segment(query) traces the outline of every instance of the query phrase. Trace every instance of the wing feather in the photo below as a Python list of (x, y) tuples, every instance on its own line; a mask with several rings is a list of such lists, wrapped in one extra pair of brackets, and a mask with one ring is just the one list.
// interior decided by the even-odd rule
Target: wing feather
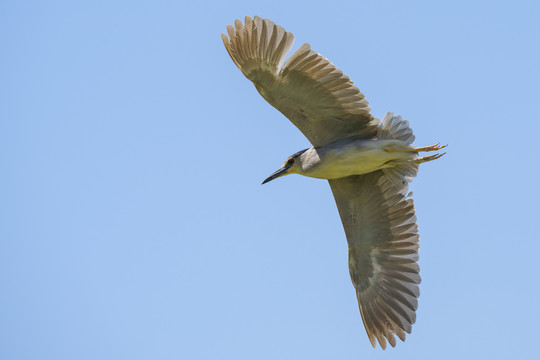
[(369, 174), (329, 180), (347, 237), (349, 248), (349, 266), (351, 278), (356, 290), (360, 312), (370, 341), (375, 348), (377, 342), (385, 349), (387, 342), (395, 347), (395, 335), (404, 342), (406, 333), (410, 333), (416, 318), (416, 311), (418, 304), (420, 278), (418, 260), (419, 239), (413, 200), (405, 196), (406, 188), (396, 187), (383, 172), (380, 170)]
[(294, 40), (293, 35), (271, 21), (257, 16), (245, 18), (244, 24), (239, 20), (235, 21), (234, 26), (227, 25), (227, 35), (222, 34), (222, 39), (227, 50), (233, 61), (248, 79), (252, 81), (262, 96), (296, 125), (314, 146), (320, 146), (349, 137), (370, 138), (376, 136), (378, 121), (370, 113), (368, 103), (364, 96), (348, 77), (328, 60), (310, 48), (309, 44), (304, 44), (290, 56), (281, 68), (284, 58), (291, 48)]

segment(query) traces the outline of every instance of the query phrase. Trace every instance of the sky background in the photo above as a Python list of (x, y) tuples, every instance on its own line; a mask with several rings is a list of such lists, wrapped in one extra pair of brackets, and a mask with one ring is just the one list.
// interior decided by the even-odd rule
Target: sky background
[[(0, 9), (0, 359), (32, 359), (380, 359), (532, 358), (537, 353), (540, 287), (538, 222), (540, 37), (540, 3), (536, 1), (244, 1), (1, 1)], [(372, 349), (363, 327), (347, 266), (347, 244), (328, 182), (294, 175), (260, 186), (261, 181), (281, 165), (287, 156), (310, 145), (288, 120), (266, 103), (231, 61), (220, 40), (227, 24), (246, 15), (268, 17), (295, 35), (294, 49), (306, 42), (350, 76), (369, 100), (374, 116), (381, 118), (390, 110), (410, 120), (418, 145), (449, 144), (445, 158), (424, 165), (412, 185), (421, 237), (420, 262), (422, 281), (416, 324), (406, 342), (388, 350)]]

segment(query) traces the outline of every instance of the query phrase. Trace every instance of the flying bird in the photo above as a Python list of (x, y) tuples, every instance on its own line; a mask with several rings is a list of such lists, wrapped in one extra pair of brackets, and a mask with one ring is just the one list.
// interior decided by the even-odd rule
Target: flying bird
[(348, 259), (350, 276), (355, 289), (361, 315), (369, 340), (374, 348), (378, 342), (382, 348), (396, 345), (395, 335), (403, 341), (415, 322), (420, 279), (418, 261), (419, 238), (413, 201), (408, 193), (408, 184), (417, 174), (419, 164), (440, 158), (444, 153), (420, 157), (418, 153), (436, 151), (444, 147), (438, 144), (424, 147), (413, 147), (414, 136), (408, 122), (398, 115), (388, 112), (381, 121), (371, 115), (367, 100), (350, 79), (327, 59), (311, 49), (308, 43), (303, 44), (283, 63), (285, 57), (293, 45), (294, 36), (268, 19), (246, 16), (243, 24), (239, 19), (227, 27), (228, 36), (222, 33), (223, 43), (233, 61), (247, 78), (252, 81), (262, 97), (289, 119), (309, 140), (313, 146), (289, 156), (280, 168), (264, 180), (263, 184), (284, 175), (295, 174), (328, 180), (336, 202), (348, 242)]

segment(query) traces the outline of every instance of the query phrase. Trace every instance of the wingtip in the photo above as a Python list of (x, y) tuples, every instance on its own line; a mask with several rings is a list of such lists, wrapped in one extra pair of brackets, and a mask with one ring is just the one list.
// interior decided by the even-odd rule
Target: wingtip
[(229, 42), (229, 38), (225, 33), (221, 33), (221, 36), (222, 40), (226, 46), (227, 46)]

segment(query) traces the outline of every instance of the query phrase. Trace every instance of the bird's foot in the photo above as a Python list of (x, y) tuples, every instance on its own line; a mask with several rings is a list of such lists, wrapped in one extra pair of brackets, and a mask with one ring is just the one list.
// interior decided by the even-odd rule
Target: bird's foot
[(436, 144), (431, 146), (421, 147), (417, 147), (416, 146), (415, 151), (419, 152), (423, 152), (436, 151), (446, 147), (448, 145), (445, 145), (439, 146), (439, 143)]
[(436, 154), (435, 155), (420, 157), (413, 161), (418, 164), (435, 160), (441, 157), (447, 153), (445, 152), (446, 153)]

